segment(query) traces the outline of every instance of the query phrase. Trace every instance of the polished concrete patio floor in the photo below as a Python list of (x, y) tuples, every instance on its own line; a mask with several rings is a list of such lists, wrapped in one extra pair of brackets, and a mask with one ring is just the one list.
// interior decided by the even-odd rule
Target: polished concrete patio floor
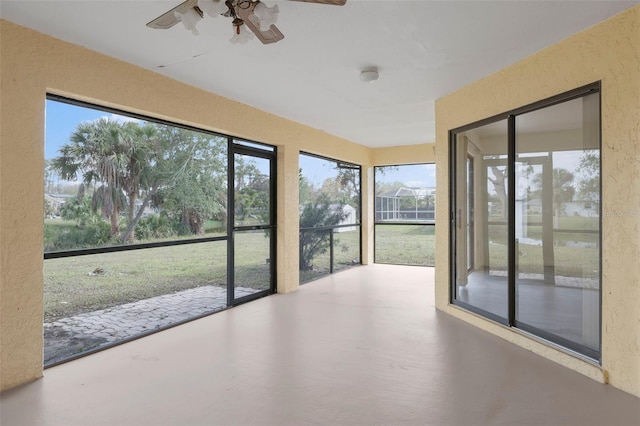
[(43, 379), (2, 394), (0, 420), (1, 426), (20, 425), (362, 425), (640, 425), (640, 399), (587, 378), (438, 311), (434, 308), (432, 268), (373, 265), (348, 270), (305, 285), (298, 292), (271, 296), (46, 370)]

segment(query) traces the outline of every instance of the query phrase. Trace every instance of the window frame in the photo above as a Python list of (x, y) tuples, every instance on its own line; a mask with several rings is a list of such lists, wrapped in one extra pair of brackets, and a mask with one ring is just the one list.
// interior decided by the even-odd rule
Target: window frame
[[(46, 100), (54, 101), (76, 106), (134, 118), (158, 124), (170, 126), (227, 139), (227, 156), (229, 157), (234, 146), (235, 151), (244, 151), (260, 155), (260, 147), (264, 146), (263, 155), (275, 158), (277, 157), (277, 147), (260, 142), (237, 137), (192, 126), (177, 123), (123, 110), (91, 103), (55, 94), (47, 93)], [(194, 244), (215, 241), (229, 241), (228, 229), (226, 236), (193, 238), (145, 243), (138, 243), (126, 245), (115, 245), (78, 249), (44, 252), (44, 260), (85, 255), (108, 253), (181, 245)]]
[[(603, 261), (602, 234), (603, 204), (602, 199), (602, 178), (599, 185), (600, 196), (599, 211), (599, 291), (598, 299), (599, 307), (599, 338), (598, 351), (538, 328), (517, 321), (516, 316), (516, 220), (516, 204), (515, 200), (516, 188), (516, 175), (514, 166), (516, 162), (516, 118), (521, 115), (551, 107), (566, 102), (595, 94), (599, 94), (599, 149), (602, 154), (602, 85), (600, 80), (569, 91), (505, 112), (449, 130), (448, 134), (449, 154), (448, 164), (449, 168), (448, 184), (449, 190), (449, 304), (460, 307), (490, 320), (543, 340), (562, 351), (596, 364), (602, 365), (602, 265)], [(507, 211), (508, 218), (507, 245), (508, 254), (507, 319), (457, 299), (456, 274), (457, 245), (456, 241), (457, 219), (457, 168), (456, 164), (457, 152), (456, 136), (460, 133), (503, 120), (507, 121), (508, 148), (507, 159), (507, 198), (508, 202)], [(602, 177), (602, 160), (599, 172)]]
[[(129, 251), (224, 241), (227, 246), (227, 306), (222, 308), (199, 314), (154, 329), (130, 336), (102, 346), (76, 353), (59, 360), (44, 364), (45, 369), (68, 362), (142, 338), (231, 308), (275, 293), (277, 280), (277, 172), (277, 146), (195, 127), (124, 110), (47, 92), (45, 96), (46, 100), (142, 120), (153, 123), (205, 134), (226, 139), (227, 162), (232, 161), (236, 152), (270, 159), (271, 163), (270, 171), (272, 181), (270, 187), (270, 225), (247, 227), (234, 227), (233, 196), (233, 186), (228, 185), (234, 178), (231, 168), (227, 167), (227, 220), (226, 235), (213, 237), (189, 238), (145, 243), (123, 244), (77, 249), (43, 252), (43, 260)], [(228, 290), (234, 278), (234, 271), (229, 269), (233, 262), (229, 257), (233, 249), (232, 239), (234, 230), (248, 230), (250, 229), (268, 229), (272, 231), (270, 246), (272, 255), (270, 288), (243, 297), (232, 299), (233, 291)]]
[(406, 226), (427, 226), (435, 228), (436, 225), (435, 212), (434, 208), (434, 216), (433, 223), (426, 221), (427, 220), (421, 221), (399, 222), (378, 220), (377, 216), (376, 197), (377, 199), (376, 191), (377, 185), (376, 178), (377, 174), (376, 172), (377, 168), (427, 165), (433, 165), (435, 168), (436, 162), (422, 162), (420, 163), (396, 164), (375, 165), (374, 168), (373, 177), (374, 209), (373, 213), (374, 221), (373, 225), (374, 229), (373, 240), (373, 261), (374, 263), (398, 265), (429, 267), (434, 267), (434, 265), (401, 264), (395, 263), (379, 262), (377, 259), (377, 228), (379, 225), (386, 226), (386, 225), (393, 226), (397, 226), (401, 225)]
[[(363, 232), (362, 225), (362, 166), (358, 164), (332, 158), (304, 151), (299, 151), (298, 158), (303, 155), (325, 161), (335, 163), (336, 166), (343, 165), (355, 169), (359, 171), (358, 182), (359, 187), (357, 216), (355, 224), (348, 224), (332, 226), (315, 227), (299, 228), (298, 232), (330, 231), (329, 259), (330, 257), (329, 275), (342, 271), (335, 271), (334, 264), (334, 245), (333, 234), (335, 229), (353, 227), (358, 227), (358, 243), (359, 263), (356, 265), (362, 265), (363, 254), (362, 243), (362, 236)], [(307, 281), (299, 281), (299, 285), (303, 285), (321, 278), (326, 275), (322, 275)], [(299, 255), (303, 249), (299, 246)]]

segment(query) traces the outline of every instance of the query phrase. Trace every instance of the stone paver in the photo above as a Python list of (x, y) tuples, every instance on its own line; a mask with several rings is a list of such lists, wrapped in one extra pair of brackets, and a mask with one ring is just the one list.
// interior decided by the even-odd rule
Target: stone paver
[[(227, 295), (226, 288), (210, 286), (205, 286), (174, 293), (155, 297), (102, 310), (86, 313), (44, 324), (45, 332), (45, 363), (51, 363), (75, 354), (116, 342), (204, 314), (222, 309), (227, 306)], [(252, 294), (258, 290), (242, 287), (235, 287), (236, 298)]]

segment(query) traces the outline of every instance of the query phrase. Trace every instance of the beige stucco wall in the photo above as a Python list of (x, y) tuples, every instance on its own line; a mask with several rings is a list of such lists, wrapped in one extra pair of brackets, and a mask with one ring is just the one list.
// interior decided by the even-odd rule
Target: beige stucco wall
[[(366, 185), (372, 181), (373, 150), (363, 146), (195, 88), (121, 61), (52, 38), (4, 20), (0, 20), (0, 277), (0, 389), (6, 389), (41, 377), (43, 357), (43, 245), (43, 193), (45, 96), (47, 92), (201, 128), (276, 145), (278, 149), (278, 242), (277, 246), (278, 292), (289, 292), (298, 289), (298, 172), (299, 152), (304, 151), (363, 165), (363, 204), (372, 206), (372, 189)], [(363, 217), (363, 264), (372, 260), (372, 215), (366, 211)], [(414, 162), (428, 151), (425, 146), (413, 146), (394, 158), (400, 163)]]
[(448, 221), (438, 221), (436, 232), (438, 247), (436, 258), (436, 296), (437, 308), (602, 382), (608, 381), (612, 385), (640, 397), (640, 104), (640, 5), (629, 10), (445, 97), (436, 102), (436, 160), (438, 164), (437, 215), (445, 218), (448, 214), (448, 130), (600, 80), (602, 84), (602, 173), (603, 207), (602, 230), (603, 234), (602, 333), (602, 367), (595, 366), (502, 326), (490, 322), (448, 304), (449, 292)]

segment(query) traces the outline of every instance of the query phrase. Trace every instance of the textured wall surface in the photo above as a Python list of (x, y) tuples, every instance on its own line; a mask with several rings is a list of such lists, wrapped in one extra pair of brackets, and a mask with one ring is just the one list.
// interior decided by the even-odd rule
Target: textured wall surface
[[(0, 159), (0, 389), (5, 389), (36, 379), (42, 375), (43, 349), (43, 235), (44, 111), (46, 93), (63, 95), (76, 99), (271, 144), (278, 146), (278, 292), (289, 292), (298, 289), (298, 157), (300, 150), (362, 165), (366, 173), (373, 164), (371, 149), (308, 127), (195, 88), (83, 48), (54, 39), (4, 20), (0, 20), (1, 65)], [(399, 162), (410, 163), (425, 151), (424, 147), (414, 146), (396, 157)], [(363, 218), (365, 260), (369, 259), (367, 252), (372, 225), (371, 220)], [(363, 191), (370, 192), (364, 179)]]
[(373, 150), (373, 163), (376, 165), (389, 165), (406, 164), (427, 163), (431, 163), (435, 162), (435, 143), (428, 143), (428, 144), (401, 146), (396, 146), (381, 148), (377, 148)]
[(602, 368), (598, 367), (448, 304), (449, 293), (448, 222), (438, 222), (436, 233), (438, 243), (436, 279), (436, 296), (438, 308), (600, 381), (610, 384), (640, 397), (640, 98), (640, 5), (567, 39), (499, 72), (450, 94), (436, 103), (438, 204), (437, 213), (439, 217), (448, 217), (448, 130), (600, 80), (602, 84), (602, 221), (603, 242), (602, 289)]

